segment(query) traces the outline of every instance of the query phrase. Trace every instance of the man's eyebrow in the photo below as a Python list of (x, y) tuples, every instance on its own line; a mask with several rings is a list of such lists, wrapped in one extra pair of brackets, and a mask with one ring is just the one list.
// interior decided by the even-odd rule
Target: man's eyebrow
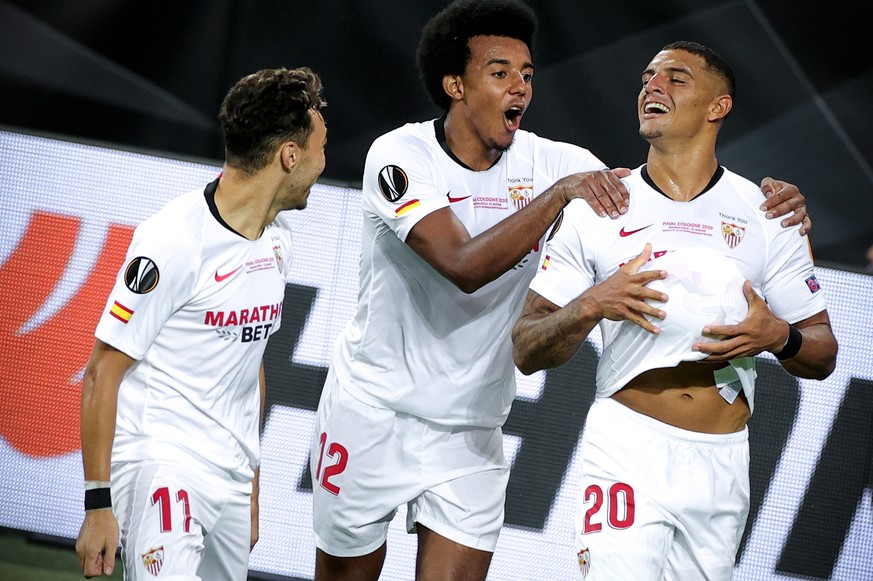
[[(683, 73), (688, 75), (693, 76), (691, 68), (685, 67), (666, 67), (665, 71), (673, 73)], [(649, 74), (654, 75), (655, 73), (655, 68), (649, 67), (643, 71), (643, 75)]]
[[(486, 62), (485, 65), (486, 67), (493, 64), (497, 64), (507, 66), (511, 64), (508, 59), (498, 58), (493, 58)], [(525, 62), (521, 68), (534, 68), (533, 63), (529, 62)]]

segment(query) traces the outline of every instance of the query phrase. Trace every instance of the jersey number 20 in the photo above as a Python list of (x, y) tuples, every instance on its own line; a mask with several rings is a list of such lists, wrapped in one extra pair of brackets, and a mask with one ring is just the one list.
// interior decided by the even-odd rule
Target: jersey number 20
[(633, 488), (627, 484), (618, 482), (611, 485), (606, 493), (600, 485), (592, 484), (586, 488), (584, 497), (586, 502), (593, 501), (592, 505), (585, 513), (582, 534), (586, 534), (598, 532), (602, 529), (601, 519), (597, 516), (606, 501), (606, 521), (612, 529), (626, 529), (633, 525), (635, 517), (635, 505)]

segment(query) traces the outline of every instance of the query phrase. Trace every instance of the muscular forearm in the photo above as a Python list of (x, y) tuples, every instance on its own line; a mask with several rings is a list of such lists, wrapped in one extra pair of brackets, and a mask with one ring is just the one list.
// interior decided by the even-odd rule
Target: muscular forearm
[(516, 265), (527, 256), (539, 241), (567, 203), (567, 198), (561, 186), (556, 184), (540, 195), (524, 208), (471, 239), (458, 249), (458, 256), (451, 263), (457, 266), (457, 271), (448, 277), (460, 288), (466, 292), (472, 292), (496, 279)]
[(513, 359), (519, 370), (526, 375), (544, 369), (554, 368), (563, 364), (573, 357), (600, 319), (594, 315), (593, 310), (584, 295), (573, 301), (564, 308), (550, 313), (534, 313), (523, 315), (514, 326), (512, 335), (513, 345)]
[(440, 209), (421, 219), (412, 229), (406, 239), (408, 245), (443, 276), (464, 292), (471, 293), (494, 280), (524, 260), (531, 252), (568, 202), (575, 198), (585, 199), (590, 205), (599, 200), (598, 193), (605, 195), (612, 192), (626, 191), (614, 172), (603, 170), (572, 174), (562, 178), (524, 207), (473, 238), (466, 227), (450, 208)]
[(82, 450), (82, 457), (85, 480), (109, 481), (109, 476), (111, 449), (114, 438), (116, 413), (116, 400), (114, 394), (110, 394), (96, 385), (97, 379), (87, 373), (83, 385), (80, 427)]
[(82, 391), (80, 429), (85, 480), (109, 481), (111, 452), (115, 432), (118, 390), (125, 373), (135, 363), (133, 359), (99, 340), (95, 345), (84, 374)]

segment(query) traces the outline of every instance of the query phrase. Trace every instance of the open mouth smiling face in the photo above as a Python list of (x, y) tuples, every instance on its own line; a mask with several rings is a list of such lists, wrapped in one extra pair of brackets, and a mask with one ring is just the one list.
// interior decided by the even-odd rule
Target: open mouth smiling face
[(654, 118), (668, 113), (672, 110), (666, 105), (659, 102), (650, 101), (644, 104), (643, 109), (643, 116), (647, 118)]
[(504, 112), (504, 116), (507, 130), (513, 132), (520, 128), (521, 123), (521, 119), (524, 113), (524, 106), (514, 105)]

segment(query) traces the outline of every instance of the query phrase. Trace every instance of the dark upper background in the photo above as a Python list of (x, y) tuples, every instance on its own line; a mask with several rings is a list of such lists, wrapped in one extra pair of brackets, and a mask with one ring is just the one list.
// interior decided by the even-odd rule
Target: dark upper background
[[(264, 67), (308, 65), (325, 81), (329, 140), (325, 180), (359, 185), (366, 149), (376, 136), (408, 121), (424, 120), (438, 115), (419, 82), (414, 53), (421, 27), (448, 0), (322, 0), (306, 2), (272, 0), (0, 0), (0, 125), (173, 156), (218, 162), (224, 157), (216, 113), (224, 93), (239, 77)], [(796, 183), (807, 198), (814, 225), (811, 240), (818, 263), (860, 269), (866, 265), (864, 254), (873, 241), (873, 119), (861, 109), (873, 105), (873, 52), (869, 46), (871, 23), (866, 3), (853, 0), (818, 2), (780, 0), (711, 1), (691, 0), (602, 0), (528, 0), (540, 16), (533, 106), (525, 116), (522, 127), (544, 136), (586, 146), (611, 166), (635, 167), (644, 161), (647, 145), (637, 136), (636, 99), (642, 69), (662, 45), (675, 40), (696, 40), (713, 46), (733, 64), (738, 80), (737, 101), (719, 142), (720, 163), (756, 181), (768, 174)]]

